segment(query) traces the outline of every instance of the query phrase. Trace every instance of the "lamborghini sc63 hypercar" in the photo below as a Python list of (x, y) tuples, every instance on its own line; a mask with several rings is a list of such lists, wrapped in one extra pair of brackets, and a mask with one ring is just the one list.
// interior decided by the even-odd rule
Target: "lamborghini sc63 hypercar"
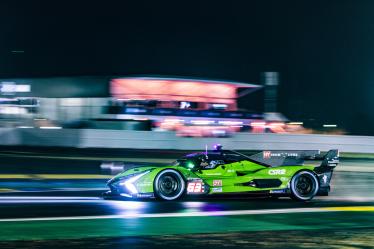
[[(324, 154), (317, 151), (265, 151), (249, 156), (234, 151), (218, 150), (200, 152), (187, 155), (177, 160), (172, 164), (161, 167), (143, 166), (126, 170), (108, 181), (109, 192), (104, 193), (104, 198), (122, 197), (135, 198), (156, 198), (169, 201), (191, 195), (208, 195), (251, 194), (274, 196), (288, 196), (296, 200), (305, 201), (311, 200), (315, 195), (328, 195), (333, 171), (339, 161), (339, 155), (338, 150), (331, 150)], [(322, 161), (318, 165), (313, 161)]]

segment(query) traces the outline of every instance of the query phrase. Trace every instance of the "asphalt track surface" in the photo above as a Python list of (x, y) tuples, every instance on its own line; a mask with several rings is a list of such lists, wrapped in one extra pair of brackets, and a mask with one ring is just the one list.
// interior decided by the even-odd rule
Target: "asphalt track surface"
[[(331, 195), (327, 197), (319, 197), (310, 202), (302, 203), (283, 198), (275, 200), (266, 198), (207, 198), (190, 199), (172, 202), (164, 202), (148, 200), (134, 201), (111, 201), (103, 200), (98, 196), (104, 187), (106, 179), (2, 179), (0, 189), (13, 184), (11, 189), (22, 189), (17, 191), (5, 191), (0, 194), (0, 248), (165, 248), (169, 247), (180, 248), (215, 248), (219, 247), (234, 248), (374, 248), (374, 173), (366, 172), (353, 172), (337, 171), (333, 178)], [(40, 158), (29, 159), (13, 156), (3, 156), (1, 165), (14, 165), (11, 169), (7, 167), (0, 167), (1, 175), (25, 173), (30, 176), (41, 173), (48, 174), (72, 173), (71, 169), (79, 165), (73, 174), (97, 174), (98, 161)], [(353, 163), (370, 165), (372, 161), (358, 160)], [(37, 165), (42, 171), (36, 171)], [(68, 167), (62, 167), (68, 163)]]
[(374, 248), (374, 201), (332, 201), (324, 198), (305, 203), (300, 203), (285, 199), (276, 200), (264, 199), (200, 200), (191, 200), (174, 202), (132, 201), (106, 201), (90, 197), (39, 197), (5, 197), (1, 199), (0, 215), (0, 248), (165, 248), (172, 246), (178, 248), (214, 248), (219, 247), (238, 248)]

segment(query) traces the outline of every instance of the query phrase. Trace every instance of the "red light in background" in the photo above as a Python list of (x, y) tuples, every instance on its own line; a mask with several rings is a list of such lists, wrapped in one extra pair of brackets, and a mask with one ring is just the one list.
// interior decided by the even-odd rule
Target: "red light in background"
[(202, 102), (232, 104), (236, 102), (237, 95), (236, 91), (238, 87), (232, 84), (226, 83), (203, 82), (197, 81), (175, 80), (162, 80), (125, 78), (123, 79), (113, 79), (111, 82), (111, 93), (115, 98), (136, 99), (158, 100), (163, 101), (179, 101)]

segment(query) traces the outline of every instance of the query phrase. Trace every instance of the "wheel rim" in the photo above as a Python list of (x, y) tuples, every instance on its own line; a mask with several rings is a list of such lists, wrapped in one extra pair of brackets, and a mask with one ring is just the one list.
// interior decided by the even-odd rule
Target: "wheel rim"
[(183, 185), (182, 179), (179, 175), (174, 172), (166, 172), (161, 175), (160, 175), (156, 184), (157, 184), (157, 194), (162, 198), (168, 200), (172, 200), (178, 198), (183, 192)]
[(312, 173), (308, 172), (302, 172), (295, 176), (292, 182), (294, 195), (299, 199), (304, 200), (309, 200), (313, 198), (316, 194), (318, 191), (318, 182), (316, 178)]
[(313, 191), (314, 187), (314, 185), (312, 179), (310, 179), (310, 177), (303, 175), (301, 175), (296, 181), (296, 191), (302, 196), (307, 196)]

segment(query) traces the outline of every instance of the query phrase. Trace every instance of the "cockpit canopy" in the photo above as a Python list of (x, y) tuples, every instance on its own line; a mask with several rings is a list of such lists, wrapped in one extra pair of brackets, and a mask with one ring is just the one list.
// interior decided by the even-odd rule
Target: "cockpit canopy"
[(220, 165), (228, 164), (244, 160), (250, 160), (250, 159), (241, 155), (232, 153), (214, 152), (210, 152), (206, 153), (202, 152), (197, 153), (189, 154), (175, 161), (174, 166), (180, 166), (192, 169), (213, 169)]
[(174, 166), (180, 166), (192, 169), (213, 169), (220, 165), (232, 163), (246, 160), (267, 167), (287, 166), (292, 165), (303, 165), (304, 160), (313, 160), (320, 156), (320, 152), (311, 150), (309, 151), (263, 151), (259, 153), (248, 156), (242, 154), (238, 152), (229, 150), (220, 150), (192, 153), (194, 154), (189, 154), (174, 162)]

